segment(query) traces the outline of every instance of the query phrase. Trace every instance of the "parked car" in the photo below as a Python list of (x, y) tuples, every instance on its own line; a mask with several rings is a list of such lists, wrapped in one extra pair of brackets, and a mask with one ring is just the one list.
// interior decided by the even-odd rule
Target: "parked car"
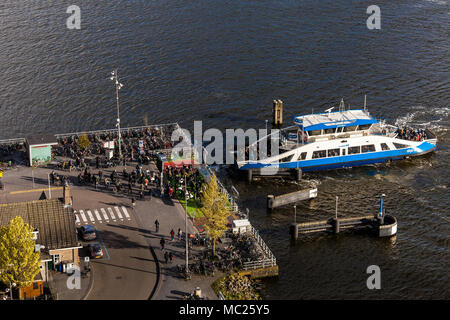
[(96, 239), (96, 229), (91, 225), (85, 225), (87, 226), (83, 226), (79, 229), (80, 233), (81, 236), (83, 240), (87, 240), (87, 241)]
[(91, 258), (102, 258), (103, 256), (103, 251), (100, 246), (99, 243), (91, 243), (93, 244), (89, 244), (88, 247), (89, 253)]

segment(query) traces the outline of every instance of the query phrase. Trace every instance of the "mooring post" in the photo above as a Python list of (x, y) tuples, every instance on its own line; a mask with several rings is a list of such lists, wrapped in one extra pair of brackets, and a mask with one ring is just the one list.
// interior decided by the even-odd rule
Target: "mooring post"
[(272, 212), (273, 208), (274, 195), (268, 195), (267, 198), (267, 209), (271, 211), (269, 212)]
[(250, 183), (252, 182), (252, 169), (248, 169), (247, 172), (247, 182)]
[(302, 170), (301, 168), (297, 168), (295, 169), (296, 179), (297, 181), (301, 181), (302, 177)]
[(292, 223), (290, 227), (291, 239), (296, 240), (298, 239), (298, 224), (296, 223)]
[(339, 219), (335, 218), (334, 220), (333, 218), (334, 228), (334, 233), (337, 234), (339, 233), (340, 229), (340, 224)]

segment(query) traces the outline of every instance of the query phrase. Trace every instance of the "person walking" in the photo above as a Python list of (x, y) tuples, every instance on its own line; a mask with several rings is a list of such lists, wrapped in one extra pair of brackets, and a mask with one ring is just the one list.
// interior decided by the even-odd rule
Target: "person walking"
[(169, 259), (169, 255), (167, 251), (166, 251), (164, 255), (165, 261), (166, 265), (167, 264)]
[(182, 236), (182, 231), (180, 227), (178, 230), (178, 240), (181, 240)]
[(174, 241), (174, 232), (173, 228), (170, 232), (171, 240), (172, 241)]
[(162, 251), (164, 248), (165, 242), (164, 238), (161, 238), (160, 242), (161, 248)]
[(156, 219), (154, 223), (155, 225), (156, 232), (159, 232), (159, 221)]
[(171, 251), (168, 255), (170, 262), (172, 263), (174, 259), (174, 257)]

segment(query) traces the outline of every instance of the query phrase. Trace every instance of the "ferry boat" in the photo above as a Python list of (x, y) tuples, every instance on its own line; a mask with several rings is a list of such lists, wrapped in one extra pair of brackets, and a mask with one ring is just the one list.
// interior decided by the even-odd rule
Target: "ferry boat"
[(362, 109), (345, 110), (345, 105), (342, 100), (338, 111), (333, 111), (333, 107), (321, 113), (297, 116), (293, 117), (294, 126), (279, 130), (279, 150), (278, 154), (271, 156), (269, 151), (267, 156), (254, 160), (248, 150), (257, 150), (257, 144), (271, 136), (269, 135), (247, 147), (245, 160), (236, 162), (238, 169), (254, 171), (264, 168), (291, 169), (297, 169), (305, 172), (343, 168), (379, 163), (384, 163), (422, 155), (434, 151), (437, 146), (437, 139), (435, 134), (428, 129), (410, 130), (405, 130), (392, 125), (386, 124), (384, 120), (378, 120), (371, 116), (365, 105)]

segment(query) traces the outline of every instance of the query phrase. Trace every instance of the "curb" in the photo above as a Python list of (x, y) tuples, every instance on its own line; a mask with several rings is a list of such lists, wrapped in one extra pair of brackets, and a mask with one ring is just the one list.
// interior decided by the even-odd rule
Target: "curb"
[(79, 300), (86, 300), (88, 296), (91, 292), (93, 288), (94, 278), (94, 270), (92, 265), (90, 265), (91, 272), (90, 273), (89, 285), (87, 293)]
[(153, 298), (158, 292), (160, 288), (161, 284), (161, 268), (159, 260), (153, 247), (153, 246), (150, 245), (149, 247), (155, 262), (156, 266), (156, 272), (157, 276), (156, 283), (149, 296), (148, 300), (152, 300)]

